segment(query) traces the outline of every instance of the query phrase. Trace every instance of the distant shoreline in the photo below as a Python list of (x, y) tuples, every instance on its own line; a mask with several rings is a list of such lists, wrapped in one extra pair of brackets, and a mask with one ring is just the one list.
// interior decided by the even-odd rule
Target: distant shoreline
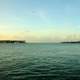
[(27, 43), (23, 40), (0, 40), (0, 43)]
[[(26, 43), (26, 41), (24, 40), (0, 40), (0, 43)], [(67, 43), (71, 44), (80, 43), (80, 41), (66, 41), (64, 42), (57, 42), (60, 43)], [(45, 43), (45, 41), (44, 44), (51, 44), (53, 43)], [(32, 42), (29, 42), (31, 45), (32, 43)], [(33, 44), (37, 44), (37, 43), (34, 43), (34, 41)], [(39, 44), (43, 44), (43, 43), (38, 43)], [(55, 44), (55, 43), (54, 42), (54, 44)]]
[(67, 43), (71, 44), (80, 43), (80, 41), (71, 41), (69, 42), (60, 42), (63, 43)]

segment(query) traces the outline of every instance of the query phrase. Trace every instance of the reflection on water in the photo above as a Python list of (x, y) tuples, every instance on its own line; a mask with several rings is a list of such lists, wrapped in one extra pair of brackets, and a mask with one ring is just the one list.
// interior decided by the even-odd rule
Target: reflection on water
[(0, 44), (0, 80), (80, 80), (80, 45), (78, 44), (10, 44), (2, 43), (4, 44)]

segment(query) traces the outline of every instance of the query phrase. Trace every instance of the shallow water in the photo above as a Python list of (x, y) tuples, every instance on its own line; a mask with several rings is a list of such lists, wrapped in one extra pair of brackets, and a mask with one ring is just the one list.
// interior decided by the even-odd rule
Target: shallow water
[(80, 80), (80, 44), (45, 44), (47, 43), (43, 44), (9, 44), (3, 43), (1, 44), (0, 42), (0, 80)]

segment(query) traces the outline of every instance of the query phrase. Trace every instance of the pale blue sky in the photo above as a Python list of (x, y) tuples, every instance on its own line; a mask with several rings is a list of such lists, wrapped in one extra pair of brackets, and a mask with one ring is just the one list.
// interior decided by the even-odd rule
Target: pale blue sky
[[(68, 40), (79, 40), (80, 31), (80, 0), (0, 0), (0, 33), (1, 39), (24, 39), (27, 41), (33, 42), (35, 41), (44, 42), (48, 41), (47, 42), (61, 41)], [(8, 38), (7, 37), (8, 35)]]

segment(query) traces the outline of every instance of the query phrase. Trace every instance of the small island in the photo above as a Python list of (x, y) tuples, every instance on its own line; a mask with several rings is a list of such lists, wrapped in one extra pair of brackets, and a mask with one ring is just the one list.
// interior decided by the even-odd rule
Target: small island
[(0, 40), (0, 43), (26, 43), (26, 41), (22, 40)]

